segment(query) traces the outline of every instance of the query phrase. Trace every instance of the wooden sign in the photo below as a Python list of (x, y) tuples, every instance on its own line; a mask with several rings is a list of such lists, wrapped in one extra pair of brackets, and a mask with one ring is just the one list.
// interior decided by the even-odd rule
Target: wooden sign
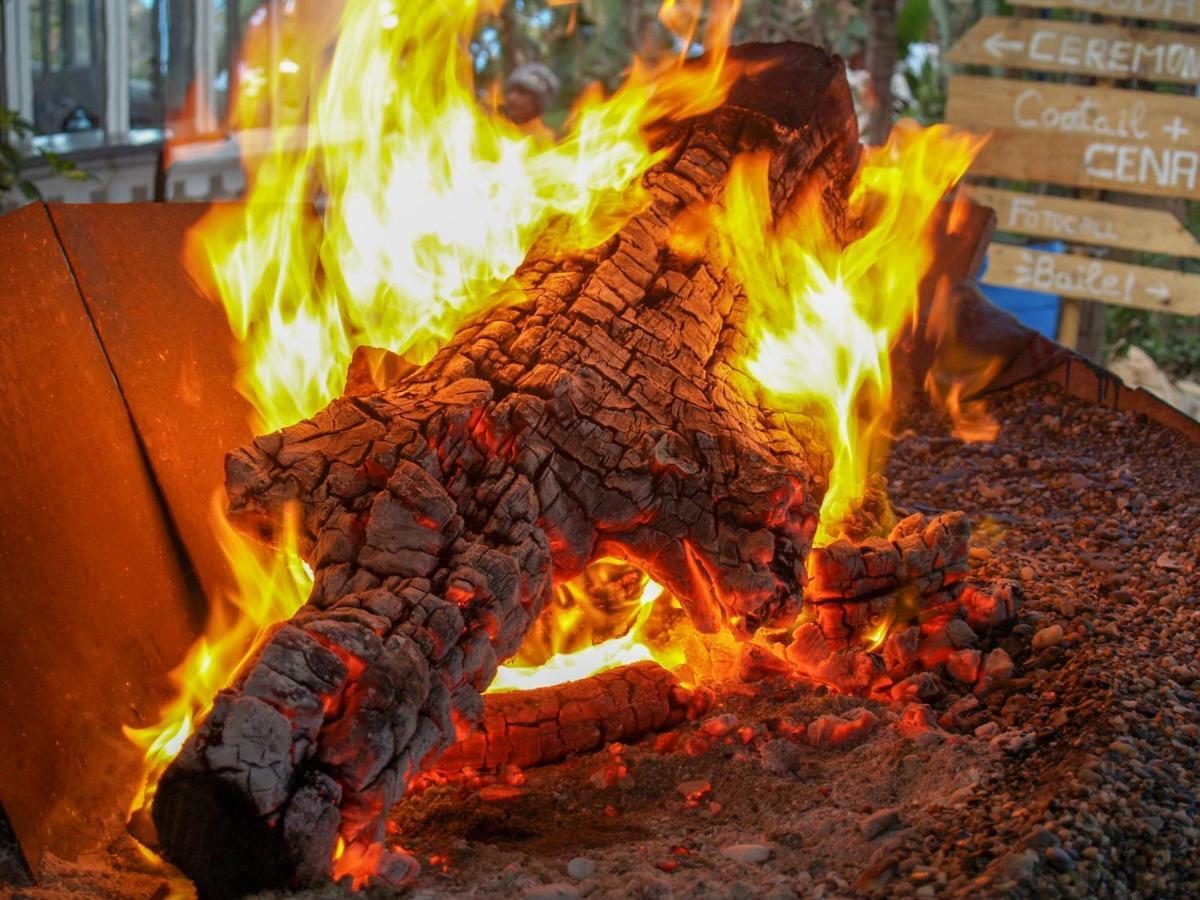
[(1136, 78), (1167, 83), (1200, 84), (1200, 34), (1184, 34), (1161, 30), (1125, 28), (1115, 25), (1098, 25), (1035, 19), (984, 17), (949, 51), (948, 60), (955, 63), (999, 66), (1119, 79)]
[(1200, 142), (1200, 99), (1178, 95), (1110, 88), (991, 78), (954, 74), (949, 80), (946, 121), (973, 129), (988, 130), (996, 127), (1090, 136), (1098, 140), (1109, 140), (1168, 143), (1191, 150)]
[(994, 243), (988, 253), (988, 268), (983, 279), (984, 284), (1017, 288), (1125, 306), (1186, 315), (1200, 315), (1200, 276), (1188, 275), (1178, 272), (1106, 261), (1072, 254), (1058, 254)]
[(1071, 198), (1030, 194), (973, 185), (966, 189), (971, 200), (996, 210), (998, 231), (1059, 240), (1070, 243), (1090, 244), (1200, 259), (1200, 243), (1171, 213), (1160, 210), (1135, 208)]
[(1173, 22), (1183, 24), (1200, 24), (1200, 0), (1009, 0), (1013, 6), (1047, 9), (1068, 9), (1097, 15)]
[(997, 129), (972, 165), (971, 174), (1111, 190), (1138, 194), (1200, 200), (1200, 149), (1115, 141), (1095, 141), (1082, 137)]

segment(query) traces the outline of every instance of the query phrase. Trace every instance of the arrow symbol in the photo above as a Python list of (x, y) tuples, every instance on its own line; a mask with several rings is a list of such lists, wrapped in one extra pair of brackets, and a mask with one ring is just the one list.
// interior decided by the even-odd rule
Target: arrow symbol
[(1008, 52), (1019, 53), (1024, 49), (1024, 41), (1018, 40), (1007, 40), (1002, 32), (997, 32), (986, 39), (983, 43), (984, 48), (993, 58), (1000, 59)]
[(1169, 300), (1171, 293), (1169, 288), (1165, 285), (1160, 283), (1145, 287), (1145, 292), (1161, 302)]

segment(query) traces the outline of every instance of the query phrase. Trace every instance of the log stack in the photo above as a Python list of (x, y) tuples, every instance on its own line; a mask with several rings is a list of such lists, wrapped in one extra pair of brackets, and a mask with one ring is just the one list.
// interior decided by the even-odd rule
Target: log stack
[(157, 787), (152, 814), (166, 853), (208, 894), (228, 894), (328, 879), (338, 841), (358, 851), (384, 838), (387, 814), (412, 778), (478, 724), (495, 667), (515, 652), (553, 588), (602, 556), (625, 558), (677, 596), (702, 632), (789, 624), (800, 611), (828, 450), (760, 403), (734, 366), (746, 347), (746, 296), (717, 259), (680, 258), (670, 247), (671, 228), (689, 206), (716, 199), (736, 154), (768, 154), (772, 205), (781, 211), (817, 180), (829, 220), (851, 231), (841, 212), (860, 155), (855, 115), (840, 58), (795, 43), (738, 47), (732, 58), (752, 64), (716, 111), (663, 128), (656, 139), (668, 152), (643, 178), (650, 203), (603, 246), (565, 256), (549, 240), (535, 248), (487, 312), (464, 326), (427, 365), (397, 371), (384, 391), (354, 390), (309, 419), (230, 453), (226, 469), (231, 517), (270, 538), (287, 505), (299, 504), (315, 586), (305, 607), (266, 638), (188, 741)]

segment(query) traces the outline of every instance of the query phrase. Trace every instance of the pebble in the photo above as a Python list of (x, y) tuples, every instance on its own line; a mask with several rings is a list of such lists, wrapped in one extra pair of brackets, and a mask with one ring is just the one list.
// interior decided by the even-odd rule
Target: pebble
[(1065, 850), (1058, 846), (1054, 846), (1046, 849), (1045, 853), (1046, 857), (1050, 864), (1060, 871), (1071, 871), (1075, 866), (1075, 861)]
[(998, 723), (994, 721), (990, 721), (980, 725), (974, 730), (974, 734), (978, 737), (983, 738), (988, 738), (994, 736), (1000, 731), (1000, 727)]
[(691, 799), (697, 799), (706, 795), (711, 792), (712, 788), (711, 782), (706, 779), (698, 779), (681, 783), (676, 787), (677, 792), (686, 798)]
[(1054, 624), (1041, 629), (1035, 633), (1032, 642), (1032, 646), (1035, 651), (1039, 651), (1059, 645), (1062, 641), (1064, 637), (1064, 628), (1059, 624)]
[(773, 851), (771, 847), (762, 844), (747, 843), (743, 844), (735, 844), (724, 847), (720, 852), (725, 857), (743, 864), (755, 864), (764, 862), (771, 858)]
[(718, 737), (724, 736), (738, 726), (738, 720), (737, 716), (730, 714), (723, 714), (711, 718), (705, 721), (701, 726), (701, 730), (705, 733), (711, 736)]
[(761, 751), (763, 769), (769, 772), (782, 775), (797, 772), (803, 767), (804, 755), (802, 750), (795, 742), (785, 739), (774, 739), (763, 744)]
[(870, 841), (898, 826), (901, 820), (898, 808), (893, 807), (880, 810), (859, 821), (859, 827), (865, 839)]
[(582, 895), (576, 886), (566, 883), (550, 883), (529, 888), (524, 895), (527, 900), (574, 900)]
[(595, 874), (597, 867), (594, 861), (585, 857), (578, 857), (571, 859), (567, 866), (568, 875), (575, 880), (580, 881), (590, 878)]

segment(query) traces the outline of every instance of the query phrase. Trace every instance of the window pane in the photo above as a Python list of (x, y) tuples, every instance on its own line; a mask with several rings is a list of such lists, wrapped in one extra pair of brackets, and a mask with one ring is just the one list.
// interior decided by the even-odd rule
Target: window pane
[(186, 107), (194, 71), (193, 45), (195, 29), (193, 0), (125, 0), (128, 5), (130, 28), (130, 128), (163, 128), (165, 123), (177, 121)]
[(156, 0), (127, 0), (129, 20), (130, 85), (130, 128), (161, 128), (163, 121), (163, 91), (162, 76), (167, 60), (166, 36), (160, 28), (161, 3)]
[(104, 67), (104, 40), (102, 0), (30, 0), (33, 79), (34, 122), (41, 131), (48, 133), (87, 131), (103, 126), (105, 88)]

